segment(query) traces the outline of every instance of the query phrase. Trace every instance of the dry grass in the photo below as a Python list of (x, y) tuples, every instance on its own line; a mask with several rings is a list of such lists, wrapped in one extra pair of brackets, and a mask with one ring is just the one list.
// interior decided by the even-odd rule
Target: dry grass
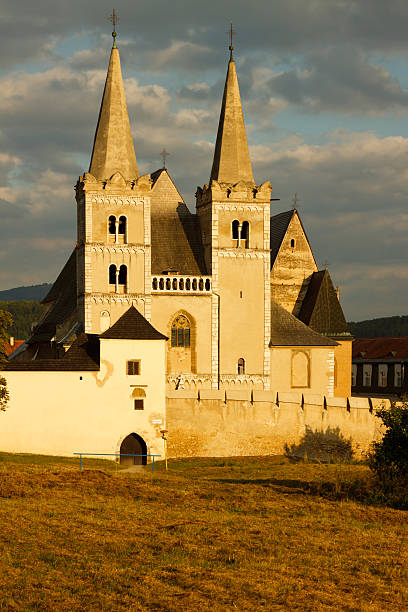
[(135, 473), (124, 473), (109, 462), (86, 460), (86, 471), (79, 473), (77, 460), (0, 454), (1, 571), (0, 610), (93, 610), (205, 611), (230, 610), (310, 610), (391, 611), (408, 609), (407, 513), (390, 509), (366, 506), (349, 501), (331, 501), (312, 494), (308, 483), (336, 482), (340, 470), (362, 476), (367, 472), (365, 466), (340, 466), (291, 465), (281, 458), (200, 459), (172, 461), (168, 474), (161, 468), (153, 475), (149, 469)]

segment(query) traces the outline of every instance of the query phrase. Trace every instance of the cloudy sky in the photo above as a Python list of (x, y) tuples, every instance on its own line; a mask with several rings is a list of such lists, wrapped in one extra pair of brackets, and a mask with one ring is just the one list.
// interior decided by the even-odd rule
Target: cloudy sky
[[(300, 212), (320, 267), (327, 263), (335, 283), (341, 286), (342, 303), (349, 320), (408, 313), (408, 3), (404, 0), (214, 0), (206, 2), (195, 0), (118, 0), (116, 7), (120, 17), (118, 40), (137, 159), (141, 173), (152, 172), (161, 166), (160, 153), (164, 145), (170, 153), (167, 164), (188, 205), (193, 210), (195, 187), (208, 181), (228, 56), (226, 30), (231, 20), (237, 33), (234, 47), (256, 182), (270, 180), (274, 188), (273, 214), (291, 208), (295, 191), (300, 199)], [(54, 281), (75, 242), (74, 185), (79, 174), (87, 170), (111, 45), (111, 27), (107, 19), (113, 7), (104, 0), (12, 0), (2, 0), (0, 35), (0, 208), (2, 227), (0, 249), (0, 289)]]

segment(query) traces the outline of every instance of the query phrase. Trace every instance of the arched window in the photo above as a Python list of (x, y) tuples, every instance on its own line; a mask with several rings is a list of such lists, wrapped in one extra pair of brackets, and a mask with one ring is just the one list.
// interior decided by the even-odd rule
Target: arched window
[(237, 370), (239, 375), (241, 374), (245, 374), (245, 362), (244, 358), (240, 358), (238, 359)]
[(116, 285), (116, 272), (117, 268), (115, 264), (111, 264), (109, 267), (109, 285)]
[(100, 332), (102, 333), (107, 330), (110, 326), (110, 315), (108, 311), (102, 311), (100, 314)]
[(127, 266), (122, 264), (119, 269), (118, 282), (119, 285), (122, 286), (126, 287), (127, 283)]
[(108, 221), (108, 230), (109, 234), (111, 234), (115, 235), (116, 231), (116, 218), (114, 215), (110, 215)]
[(119, 242), (123, 243), (127, 243), (126, 237), (127, 221), (126, 217), (122, 215), (122, 216), (119, 217), (118, 230), (118, 234)]
[(232, 223), (232, 239), (234, 240), (238, 240), (239, 236), (239, 222), (238, 220), (234, 220)]
[(245, 248), (249, 248), (249, 222), (245, 220), (242, 224), (241, 231), (241, 246)]
[(291, 386), (294, 388), (310, 387), (310, 357), (306, 352), (302, 351), (292, 351), (292, 369), (291, 376), (292, 382)]
[(292, 238), (290, 242), (291, 249), (294, 249), (295, 247), (295, 239)]
[(186, 316), (182, 315), (178, 315), (174, 320), (172, 324), (171, 331), (171, 347), (190, 347), (190, 334), (191, 328), (190, 323)]

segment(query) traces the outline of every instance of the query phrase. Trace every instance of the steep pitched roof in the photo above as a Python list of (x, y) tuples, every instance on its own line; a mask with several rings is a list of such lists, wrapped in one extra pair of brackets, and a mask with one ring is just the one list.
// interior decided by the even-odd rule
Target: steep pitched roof
[(134, 306), (131, 306), (117, 321), (115, 324), (102, 334), (99, 337), (103, 339), (129, 339), (152, 340), (167, 340), (167, 337), (156, 330)]
[(89, 172), (99, 180), (109, 179), (116, 172), (120, 172), (127, 181), (138, 177), (138, 172), (134, 147), (130, 125), (120, 63), (119, 49), (112, 48), (107, 76), (96, 130)]
[(360, 359), (364, 360), (377, 359), (393, 360), (404, 359), (408, 359), (408, 336), (404, 337), (366, 338), (360, 338), (353, 341), (353, 346), (352, 351), (353, 355), (353, 359)]
[(311, 329), (273, 300), (271, 302), (271, 334), (270, 347), (277, 346), (336, 346), (337, 342), (329, 338), (318, 333)]
[(58, 359), (48, 358), (38, 359), (26, 361), (12, 360), (7, 363), (5, 370), (12, 371), (99, 371), (99, 340), (97, 335), (81, 333), (76, 339), (72, 345), (62, 358)]
[(276, 258), (283, 240), (288, 228), (289, 224), (292, 219), (295, 212), (294, 210), (289, 210), (275, 215), (270, 218), (270, 238), (271, 260), (271, 266), (272, 266)]
[(47, 295), (42, 301), (43, 304), (50, 304), (49, 308), (39, 323), (34, 329), (32, 335), (27, 342), (30, 344), (40, 342), (48, 341), (55, 336), (56, 327), (61, 324), (76, 311), (76, 250), (74, 249), (60, 274)]
[(235, 184), (240, 181), (254, 182), (246, 135), (240, 94), (235, 64), (232, 57), (229, 62), (222, 103), (218, 130), (213, 162), (210, 178), (217, 181)]
[(183, 200), (166, 169), (161, 169), (150, 175), (153, 182), (151, 194), (151, 228), (152, 274), (161, 274), (166, 270), (174, 270), (180, 274), (205, 275), (205, 267), (201, 234), (198, 217), (190, 212)]
[(312, 274), (309, 285), (298, 315), (298, 318), (317, 332), (330, 336), (334, 336), (337, 338), (352, 339), (345, 318), (330, 277), (328, 270), (322, 270)]

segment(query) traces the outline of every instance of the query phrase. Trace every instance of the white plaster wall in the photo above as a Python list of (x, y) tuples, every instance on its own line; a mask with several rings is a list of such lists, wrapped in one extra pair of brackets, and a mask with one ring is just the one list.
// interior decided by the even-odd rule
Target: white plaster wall
[[(160, 431), (165, 426), (165, 340), (101, 340), (101, 368), (99, 372), (4, 372), (8, 385), (11, 399), (6, 412), (0, 412), (0, 451), (48, 454), (70, 456), (74, 452), (119, 453), (121, 441), (130, 433), (137, 433), (146, 441), (148, 454), (163, 454), (163, 444)], [(143, 411), (134, 410), (132, 395), (134, 385), (143, 386), (146, 393)], [(129, 377), (126, 372), (126, 360), (141, 359), (141, 375)], [(163, 423), (152, 423), (161, 418)]]

